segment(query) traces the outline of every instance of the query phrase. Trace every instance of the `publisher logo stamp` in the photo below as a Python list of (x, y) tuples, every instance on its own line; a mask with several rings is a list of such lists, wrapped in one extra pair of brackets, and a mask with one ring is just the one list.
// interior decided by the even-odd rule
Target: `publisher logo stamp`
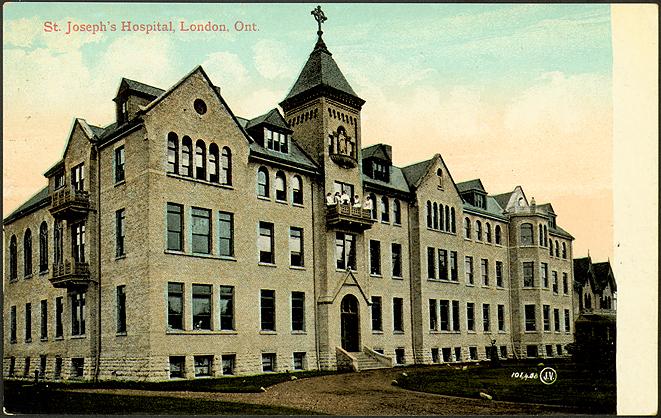
[(539, 373), (539, 377), (540, 381), (544, 384), (549, 385), (554, 384), (557, 379), (557, 374), (556, 370), (550, 367), (546, 367)]

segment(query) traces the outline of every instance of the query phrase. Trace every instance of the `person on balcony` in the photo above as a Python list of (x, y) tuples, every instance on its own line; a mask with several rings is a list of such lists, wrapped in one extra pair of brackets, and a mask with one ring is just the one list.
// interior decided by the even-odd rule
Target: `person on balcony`
[(347, 191), (342, 191), (341, 198), (341, 203), (344, 205), (349, 205), (350, 203), (351, 198), (350, 197), (346, 192)]
[(340, 204), (341, 202), (341, 196), (339, 191), (335, 193), (334, 198), (334, 203), (336, 204)]
[(352, 200), (352, 206), (355, 208), (361, 208), (361, 204), (359, 196), (356, 194)]
[(373, 204), (372, 199), (368, 198), (366, 198), (364, 203), (363, 205), (363, 209), (367, 210), (372, 211), (373, 207)]
[(335, 204), (335, 200), (331, 193), (329, 191), (326, 196), (326, 204), (329, 206), (331, 206)]

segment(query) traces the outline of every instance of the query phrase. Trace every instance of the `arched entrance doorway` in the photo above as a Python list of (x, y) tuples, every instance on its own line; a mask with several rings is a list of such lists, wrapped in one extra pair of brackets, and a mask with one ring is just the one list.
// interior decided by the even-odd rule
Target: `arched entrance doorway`
[(341, 310), (341, 345), (343, 349), (349, 352), (356, 352), (360, 351), (360, 329), (359, 306), (357, 298), (352, 295), (346, 295), (342, 300), (340, 308)]

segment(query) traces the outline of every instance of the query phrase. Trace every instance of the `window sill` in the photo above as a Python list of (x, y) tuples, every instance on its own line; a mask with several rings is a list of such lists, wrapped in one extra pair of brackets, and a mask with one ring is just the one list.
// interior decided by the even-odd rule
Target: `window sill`
[(539, 331), (533, 330), (526, 330), (525, 329), (524, 334), (531, 334), (529, 335), (535, 334), (539, 334)]
[(393, 331), (393, 335), (403, 335), (406, 333), (403, 331), (396, 330), (398, 331)]
[(40, 340), (42, 342), (48, 342), (48, 338), (46, 337), (41, 337)]
[(394, 280), (403, 281), (404, 279), (404, 277), (402, 276), (392, 276), (392, 280)]
[(121, 254), (123, 255), (116, 256), (115, 258), (116, 262), (117, 260), (126, 259), (126, 254)]
[(400, 223), (394, 223), (394, 221), (392, 225), (397, 227), (401, 227), (403, 225)]
[(23, 277), (25, 280), (30, 279), (32, 278), (32, 274), (27, 274), (29, 275), (26, 275)]
[(469, 287), (475, 287), (475, 285), (470, 283), (467, 283), (466, 286)]
[(488, 285), (484, 285), (484, 284), (480, 287), (485, 288), (490, 288), (490, 286)]
[(303, 204), (299, 203), (292, 203), (292, 206), (295, 207), (304, 208), (305, 206)]
[(473, 330), (469, 330), (468, 329), (467, 334), (471, 334), (475, 335), (476, 333), (477, 332)]
[(116, 337), (122, 337), (127, 336), (127, 333), (125, 332), (117, 332), (116, 335)]
[(341, 273), (346, 273), (350, 271), (350, 272), (355, 273), (358, 271), (354, 269), (338, 269), (337, 267), (335, 271)]
[(47, 268), (46, 270), (40, 271), (39, 274), (41, 276), (49, 274), (49, 270)]
[(500, 330), (499, 329), (498, 334), (502, 334), (503, 335), (508, 333), (504, 330)]
[(372, 334), (375, 335), (382, 335), (385, 333), (381, 330), (372, 330)]
[(258, 262), (258, 265), (261, 266), (274, 268), (278, 266), (277, 265), (273, 263), (262, 262)]
[(382, 275), (380, 274), (374, 273), (370, 273), (370, 277), (378, 278), (382, 278)]
[(73, 335), (72, 334), (71, 339), (85, 339), (86, 337), (86, 335), (82, 334), (84, 335)]
[(260, 333), (258, 334), (263, 335), (277, 335), (277, 331), (263, 330), (262, 330), (258, 332)]
[(114, 184), (114, 187), (117, 187), (121, 185), (125, 185), (127, 180), (123, 179), (119, 181)]
[(229, 256), (218, 256), (210, 254), (196, 253), (187, 253), (182, 251), (172, 250), (168, 250), (164, 250), (164, 254), (175, 255), (190, 257), (208, 259), (220, 260), (231, 261), (237, 261), (237, 259), (233, 257)]
[(293, 335), (307, 335), (307, 333), (306, 331), (298, 330), (294, 330), (290, 333)]
[(174, 330), (170, 329), (166, 331), (166, 335), (184, 335), (188, 336), (195, 335), (236, 335), (238, 331), (220, 330)]
[(289, 268), (293, 270), (305, 271), (306, 270), (305, 266), (298, 266), (290, 265), (290, 267)]
[(266, 196), (262, 196), (258, 195), (257, 197), (259, 200), (268, 201), (270, 202), (271, 201), (270, 197)]
[(30, 339), (25, 339), (25, 343), (31, 343), (32, 341), (31, 337)]
[(176, 178), (182, 180), (194, 182), (216, 187), (229, 190), (234, 190), (234, 187), (230, 184), (224, 184), (198, 179), (193, 177), (185, 176), (179, 174), (171, 173), (165, 173), (169, 177)]
[(64, 340), (63, 336), (56, 336), (54, 339), (54, 341), (62, 341)]
[(381, 224), (390, 225), (390, 222), (389, 221), (385, 221), (381, 220), (380, 222)]

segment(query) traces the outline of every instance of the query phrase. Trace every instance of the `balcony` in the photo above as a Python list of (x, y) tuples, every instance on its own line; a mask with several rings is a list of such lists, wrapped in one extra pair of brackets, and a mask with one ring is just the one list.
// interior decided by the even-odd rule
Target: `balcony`
[(336, 164), (344, 168), (353, 168), (358, 165), (356, 151), (357, 151), (355, 141), (351, 138), (347, 137), (345, 131), (340, 131), (339, 133), (330, 137), (328, 148), (330, 159)]
[(89, 192), (81, 190), (77, 190), (68, 186), (52, 192), (52, 195), (50, 211), (53, 217), (57, 219), (74, 219), (84, 217), (90, 209), (90, 203)]
[(90, 274), (89, 263), (83, 262), (72, 262), (67, 260), (63, 263), (53, 264), (53, 271), (50, 280), (51, 284), (56, 288), (66, 288), (87, 287), (91, 279)]
[(356, 208), (350, 205), (336, 204), (337, 205), (327, 206), (327, 216), (326, 221), (328, 227), (344, 227), (353, 230), (363, 231), (370, 228), (375, 221), (371, 218), (371, 213), (370, 209)]

